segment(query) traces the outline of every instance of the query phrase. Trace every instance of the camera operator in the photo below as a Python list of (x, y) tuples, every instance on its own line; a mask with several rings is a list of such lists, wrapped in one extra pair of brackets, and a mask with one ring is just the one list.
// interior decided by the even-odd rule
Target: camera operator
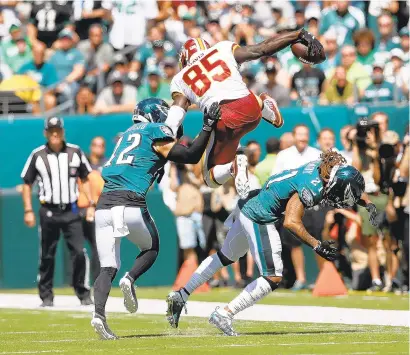
[[(365, 118), (359, 119), (355, 129), (352, 129), (349, 133), (349, 138), (352, 142), (352, 165), (361, 172), (365, 180), (366, 186), (365, 192), (369, 195), (371, 202), (375, 204), (378, 211), (384, 211), (388, 201), (388, 196), (382, 193), (380, 188), (381, 178), (379, 147), (381, 140), (384, 136), (387, 129), (388, 117), (383, 113), (375, 113), (369, 118)], [(367, 217), (367, 212), (365, 208), (359, 207), (359, 214), (362, 219), (362, 233), (367, 243), (368, 253), (368, 262), (372, 280), (372, 287), (368, 290), (373, 291), (382, 291), (382, 283), (380, 275), (380, 266), (377, 257), (377, 243), (379, 239), (379, 234), (377, 229), (371, 225)]]
[(409, 234), (408, 225), (408, 196), (409, 156), (409, 136), (407, 132), (402, 145), (399, 141), (398, 134), (389, 130), (385, 135), (390, 137), (384, 141), (380, 148), (380, 152), (382, 159), (382, 172), (385, 177), (384, 182), (384, 187), (389, 189), (389, 203), (386, 212), (387, 220), (390, 222), (392, 238), (391, 242), (387, 246), (391, 252), (391, 257), (388, 261), (388, 274), (390, 283), (386, 284), (385, 291), (392, 291), (397, 290), (400, 286), (400, 282), (395, 277), (397, 273), (400, 263), (398, 256), (400, 250), (403, 250), (401, 261), (403, 280), (402, 290), (408, 291), (408, 232)]

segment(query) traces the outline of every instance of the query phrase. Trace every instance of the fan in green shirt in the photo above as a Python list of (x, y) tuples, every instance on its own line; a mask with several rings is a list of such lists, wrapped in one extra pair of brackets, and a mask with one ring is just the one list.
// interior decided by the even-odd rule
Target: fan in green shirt
[(366, 67), (369, 74), (372, 70), (372, 66), (375, 61), (375, 44), (376, 40), (373, 32), (368, 29), (360, 29), (354, 33), (353, 39), (357, 52), (357, 61), (361, 64)]
[(354, 88), (352, 83), (347, 80), (346, 75), (346, 69), (340, 66), (336, 68), (334, 76), (331, 80), (325, 92), (326, 100), (331, 104), (340, 104), (344, 103), (349, 104), (353, 104), (354, 100)]
[(319, 31), (321, 35), (330, 29), (334, 30), (337, 35), (337, 41), (339, 46), (343, 44), (352, 44), (352, 36), (354, 32), (360, 28), (360, 24), (358, 20), (351, 12), (349, 8), (349, 1), (336, 1), (334, 7), (327, 9), (322, 10), (322, 18), (321, 18)]
[(25, 62), (32, 60), (31, 44), (28, 38), (22, 34), (21, 28), (17, 25), (12, 25), (9, 30), (10, 36), (2, 39), (0, 53), (2, 54), (0, 60), (6, 64), (15, 74)]
[(255, 170), (255, 174), (259, 181), (262, 187), (272, 174), (272, 171), (275, 164), (277, 155), (280, 149), (280, 141), (276, 138), (272, 137), (267, 140), (266, 145), (266, 150), (267, 154), (265, 158), (260, 162), (256, 166)]
[(403, 97), (401, 90), (385, 80), (383, 72), (384, 72), (384, 64), (375, 63), (373, 67), (372, 82), (365, 90), (361, 101), (374, 103), (379, 102), (384, 102), (396, 100), (401, 101)]
[(167, 102), (171, 102), (170, 87), (168, 83), (164, 81), (161, 77), (161, 73), (157, 67), (151, 67), (147, 69), (147, 82), (138, 89), (138, 100), (142, 101), (143, 100), (149, 98), (160, 98)]

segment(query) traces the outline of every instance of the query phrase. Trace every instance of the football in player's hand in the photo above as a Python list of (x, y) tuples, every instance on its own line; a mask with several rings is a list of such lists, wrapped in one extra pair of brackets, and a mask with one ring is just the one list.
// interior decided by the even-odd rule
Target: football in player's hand
[(323, 51), (323, 49), (320, 54), (315, 56), (309, 56), (308, 53), (308, 47), (301, 43), (296, 43), (291, 46), (291, 49), (294, 56), (298, 58), (302, 63), (310, 64), (311, 65), (318, 64), (322, 62), (326, 59), (326, 57)]

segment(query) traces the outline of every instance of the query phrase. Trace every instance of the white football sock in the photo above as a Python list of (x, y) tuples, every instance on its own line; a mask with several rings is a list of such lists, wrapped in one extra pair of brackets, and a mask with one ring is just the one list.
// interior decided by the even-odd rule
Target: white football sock
[[(191, 294), (199, 287), (206, 282), (219, 270), (223, 267), (223, 266), (217, 254), (216, 253), (206, 258), (202, 263), (201, 263), (192, 276), (184, 288)], [(183, 298), (187, 294), (183, 291)], [(183, 300), (186, 301), (186, 299)]]
[(228, 180), (232, 178), (231, 169), (233, 163), (231, 162), (223, 165), (217, 165), (211, 169), (213, 169), (213, 174), (214, 178), (218, 184), (222, 185), (226, 183)]
[(268, 281), (264, 277), (260, 277), (251, 283), (233, 300), (227, 306), (234, 316), (245, 309), (250, 307), (270, 293), (272, 289)]

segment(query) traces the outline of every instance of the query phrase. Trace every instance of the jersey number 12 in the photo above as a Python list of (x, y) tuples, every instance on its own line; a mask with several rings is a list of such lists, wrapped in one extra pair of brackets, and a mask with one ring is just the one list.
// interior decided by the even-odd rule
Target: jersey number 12
[[(130, 134), (127, 139), (127, 142), (131, 142), (131, 144), (124, 148), (119, 154), (117, 159), (115, 163), (117, 165), (122, 165), (126, 164), (128, 165), (132, 164), (133, 160), (134, 160), (135, 156), (128, 153), (139, 145), (141, 141), (141, 135), (137, 133), (133, 134)], [(111, 165), (116, 156), (116, 154), (125, 136), (121, 136), (118, 141), (113, 152), (111, 157), (110, 158), (103, 167), (107, 167)]]

